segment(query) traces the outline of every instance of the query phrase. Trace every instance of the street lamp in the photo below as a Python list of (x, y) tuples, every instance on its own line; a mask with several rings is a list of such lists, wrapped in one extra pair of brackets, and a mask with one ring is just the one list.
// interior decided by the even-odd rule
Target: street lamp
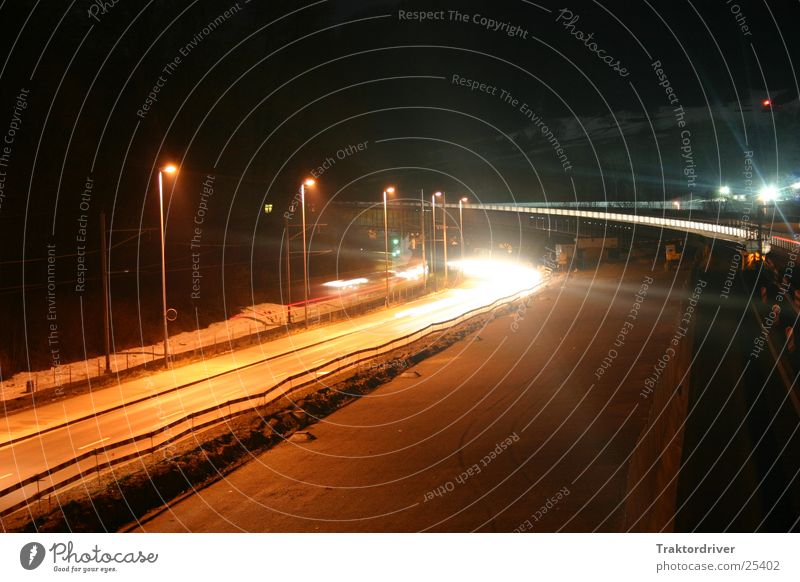
[(731, 194), (731, 190), (729, 186), (725, 185), (726, 186), (721, 186), (718, 191), (719, 194), (723, 196), (727, 196)]
[(385, 305), (389, 307), (389, 258), (388, 235), (388, 224), (387, 201), (387, 193), (394, 193), (394, 187), (387, 187), (383, 192), (383, 207), (385, 250)]
[(169, 368), (168, 326), (167, 312), (166, 285), (165, 250), (165, 231), (163, 193), (163, 174), (175, 174), (177, 170), (176, 166), (170, 164), (160, 169), (158, 175), (160, 218), (161, 250), (162, 292), (162, 312), (164, 339), (164, 362), (165, 368)]
[(420, 226), (421, 244), (422, 264), (423, 274), (424, 290), (427, 291), (428, 275), (427, 257), (426, 252), (424, 210), (424, 189), (420, 189)]
[[(448, 274), (447, 251), (447, 223), (446, 200), (445, 194), (442, 192), (436, 192), (434, 196), (442, 198), (443, 220), (443, 244), (444, 276), (444, 285), (447, 286), (448, 282)], [(434, 241), (435, 239), (435, 231), (434, 233)]]
[(461, 274), (463, 278), (464, 260), (464, 245), (463, 222), (463, 204), (468, 202), (468, 198), (462, 197), (459, 201), (459, 210), (460, 232), (460, 238), (461, 260)]
[(315, 181), (309, 178), (303, 181), (300, 186), (301, 202), (301, 207), (303, 251), (304, 294), (304, 325), (307, 330), (308, 326), (308, 293), (309, 289), (308, 280), (308, 268), (307, 253), (306, 230), (305, 207), (305, 187), (314, 187)]
[(435, 266), (436, 266), (436, 249), (435, 245), (436, 239), (435, 205), (436, 194), (431, 196), (432, 202), (432, 224), (431, 247), (431, 264), (430, 268), (434, 283), (434, 290), (438, 292), (438, 284)]

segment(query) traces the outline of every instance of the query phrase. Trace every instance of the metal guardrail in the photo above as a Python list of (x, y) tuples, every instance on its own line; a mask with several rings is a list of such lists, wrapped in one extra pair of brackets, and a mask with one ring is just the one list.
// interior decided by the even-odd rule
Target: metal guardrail
[[(111, 355), (112, 373), (106, 373), (100, 363), (105, 356), (97, 356), (80, 363), (64, 363), (58, 373), (55, 368), (45, 370), (21, 372), (16, 375), (28, 378), (33, 382), (32, 391), (20, 392), (21, 387), (16, 389), (17, 395), (5, 397), (5, 402), (22, 402), (29, 403), (32, 396), (39, 396), (55, 389), (62, 389), (68, 392), (83, 388), (93, 383), (101, 386), (110, 380), (133, 372), (148, 371), (164, 365), (163, 347), (158, 353), (154, 344), (119, 351)], [(270, 321), (256, 319), (260, 314), (251, 317), (243, 313), (242, 319), (248, 323), (247, 329), (241, 324), (239, 332), (233, 331), (234, 325), (230, 325), (233, 320), (227, 320), (225, 330), (213, 335), (214, 339), (207, 343), (184, 348), (178, 343), (179, 337), (170, 337), (170, 363), (174, 362), (226, 352), (250, 343), (284, 335), (286, 329), (300, 328), (305, 322), (302, 301), (269, 313), (273, 317)], [(350, 316), (374, 305), (384, 305), (385, 291), (365, 294), (357, 294), (349, 297), (335, 296), (309, 300), (308, 317), (310, 323), (314, 324)], [(81, 374), (72, 371), (77, 364), (85, 371)], [(407, 296), (415, 293), (410, 286), (403, 290)], [(49, 378), (43, 382), (42, 377)]]
[[(326, 371), (326, 375), (335, 374), (358, 365), (375, 357), (434, 333), (491, 311), (528, 295), (547, 283), (546, 279), (535, 286), (496, 300), (490, 304), (471, 310), (449, 320), (431, 324), (419, 330), (374, 347), (361, 349), (338, 357), (316, 367), (286, 378), (262, 392), (234, 399), (187, 415), (155, 430), (89, 451), (25, 479), (0, 491), (0, 499), (34, 484), (38, 485), (36, 493), (28, 495), (24, 500), (0, 510), (0, 516), (8, 515), (53, 492), (83, 478), (85, 474), (78, 466), (78, 473), (53, 482), (53, 475), (89, 459), (95, 459), (95, 469), (99, 471), (156, 451), (199, 430), (227, 421), (250, 412), (258, 406), (265, 406), (285, 395), (316, 382), (318, 378), (317, 372), (333, 365), (339, 364), (335, 369)], [(150, 440), (150, 446), (116, 458), (108, 458), (109, 452)], [(189, 427), (157, 444), (152, 443), (154, 438), (189, 422)], [(195, 420), (215, 413), (215, 417), (195, 425)], [(39, 483), (49, 478), (51, 483), (48, 487), (40, 488)], [(106, 455), (106, 461), (99, 463), (100, 455)], [(288, 385), (288, 391), (279, 390)], [(301, 378), (306, 380), (295, 385)], [(267, 400), (272, 392), (274, 397)]]

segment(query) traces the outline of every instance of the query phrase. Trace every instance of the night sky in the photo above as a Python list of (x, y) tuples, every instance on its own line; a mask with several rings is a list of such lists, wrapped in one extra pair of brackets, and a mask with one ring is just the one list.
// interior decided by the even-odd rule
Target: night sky
[[(0, 140), (0, 202), (2, 322), (15, 336), (44, 324), (48, 247), (55, 251), (61, 320), (75, 322), (77, 255), (85, 235), (87, 302), (97, 299), (99, 212), (105, 211), (110, 226), (112, 282), (121, 306), (136, 306), (131, 328), (159, 313), (146, 308), (159, 291), (157, 169), (170, 161), (181, 167), (176, 179), (168, 178), (167, 254), (175, 279), (184, 278), (197, 225), (209, 278), (226, 276), (223, 265), (238, 266), (218, 289), (236, 283), (252, 294), (262, 280), (253, 273), (279, 269), (275, 255), (283, 220), (301, 180), (313, 172), (320, 182), (308, 199), (317, 211), (333, 200), (379, 201), (385, 184), (397, 185), (400, 197), (437, 189), (483, 201), (656, 200), (707, 196), (724, 183), (739, 190), (748, 151), (760, 181), (787, 184), (800, 168), (798, 152), (798, 83), (793, 61), (800, 43), (794, 31), (800, 12), (797, 3), (756, 1), (598, 2), (411, 2), (373, 1), (105, 2), (81, 0), (69, 3), (0, 1)], [(0, 367), (20, 358), (38, 340), (28, 339), (0, 349)], [(232, 298), (224, 292), (213, 300), (227, 306)], [(246, 302), (247, 292), (232, 301)]]

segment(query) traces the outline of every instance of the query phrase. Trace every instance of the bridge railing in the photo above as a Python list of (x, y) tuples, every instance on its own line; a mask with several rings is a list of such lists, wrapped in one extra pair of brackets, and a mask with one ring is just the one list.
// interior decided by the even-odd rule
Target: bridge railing
[[(753, 203), (739, 202), (729, 203), (725, 206), (717, 201), (697, 200), (688, 203), (680, 202), (680, 209), (671, 201), (610, 201), (527, 203), (504, 204), (500, 203), (470, 203), (463, 206), (464, 209), (524, 213), (529, 215), (573, 217), (625, 223), (692, 233), (737, 243), (757, 240), (761, 229), (761, 238), (773, 247), (793, 252), (800, 250), (800, 235), (772, 230), (772, 225), (765, 223), (761, 228), (752, 220), (743, 219), (754, 213)], [(372, 207), (379, 208), (380, 204), (361, 202), (342, 203), (340, 204), (367, 208)], [(421, 207), (419, 202), (392, 202), (392, 207)], [(452, 210), (460, 208), (457, 203), (447, 203), (442, 206)], [(594, 210), (594, 208), (628, 210), (628, 212), (614, 212)], [(686, 217), (678, 216), (688, 213)]]

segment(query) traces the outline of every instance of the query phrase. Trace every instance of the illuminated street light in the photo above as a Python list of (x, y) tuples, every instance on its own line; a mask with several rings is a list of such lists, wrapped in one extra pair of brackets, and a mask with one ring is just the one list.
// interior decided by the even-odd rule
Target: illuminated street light
[[(446, 199), (444, 192), (436, 192), (434, 195), (442, 198), (443, 226), (443, 250), (444, 272), (444, 285), (447, 286), (448, 282), (447, 244), (447, 222)], [(435, 229), (434, 231), (434, 246), (435, 242)], [(434, 229), (435, 227), (435, 221), (434, 223)]]
[(464, 252), (464, 244), (463, 221), (463, 204), (468, 202), (468, 198), (462, 197), (459, 201), (459, 212), (460, 234), (460, 242), (462, 273), (461, 274), (463, 278)]
[(309, 178), (303, 181), (300, 186), (301, 202), (301, 207), (303, 251), (304, 294), (304, 326), (308, 329), (308, 296), (309, 292), (308, 277), (308, 260), (307, 253), (306, 230), (305, 207), (305, 187), (314, 187), (315, 181)]
[(162, 278), (162, 312), (164, 339), (164, 362), (165, 368), (169, 368), (168, 327), (166, 289), (165, 245), (165, 231), (163, 193), (163, 174), (174, 174), (178, 171), (176, 166), (169, 164), (160, 169), (158, 175), (160, 219)]
[(778, 189), (773, 185), (766, 185), (760, 190), (759, 195), (760, 200), (765, 203), (775, 201), (778, 196)]
[(383, 192), (384, 229), (385, 249), (385, 305), (389, 307), (389, 258), (388, 235), (388, 223), (387, 200), (387, 194), (392, 193), (395, 191), (394, 187), (387, 187)]
[(721, 186), (718, 191), (720, 195), (727, 196), (731, 194), (731, 190), (729, 186)]
[(436, 238), (435, 205), (436, 194), (431, 196), (432, 210), (432, 224), (431, 247), (431, 262), (430, 271), (433, 276), (434, 286), (434, 290), (438, 292), (438, 282), (435, 268), (436, 264), (436, 245), (435, 247)]
[(425, 234), (424, 207), (424, 190), (420, 189), (420, 229), (421, 243), (422, 265), (422, 269), (424, 285), (424, 288), (427, 292), (427, 279), (428, 275), (427, 262)]
[(800, 181), (799, 181), (792, 183), (790, 187), (794, 190), (800, 190)]

